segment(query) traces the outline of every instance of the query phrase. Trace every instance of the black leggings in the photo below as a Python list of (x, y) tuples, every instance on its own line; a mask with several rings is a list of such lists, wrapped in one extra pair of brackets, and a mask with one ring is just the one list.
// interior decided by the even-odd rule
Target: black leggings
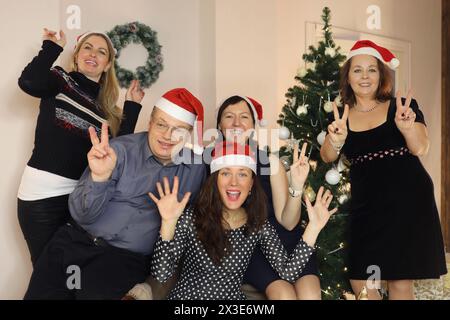
[(31, 256), (31, 260), (34, 267), (43, 250), (55, 233), (59, 227), (66, 223), (70, 217), (68, 206), (68, 199), (69, 195), (60, 196), (32, 201), (25, 201), (18, 198), (18, 220), (29, 250)]

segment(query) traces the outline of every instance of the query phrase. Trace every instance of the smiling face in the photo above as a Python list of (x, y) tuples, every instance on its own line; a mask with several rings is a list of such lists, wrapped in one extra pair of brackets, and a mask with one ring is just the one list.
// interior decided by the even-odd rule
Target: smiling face
[(83, 39), (82, 43), (78, 45), (77, 51), (75, 54), (75, 60), (77, 68), (77, 71), (83, 74), (91, 80), (98, 82), (102, 74), (107, 71), (111, 66), (111, 61), (110, 52), (107, 41), (101, 35), (92, 35), (87, 37), (87, 39)]
[(353, 57), (352, 58), (351, 63), (348, 75), (348, 81), (355, 95), (355, 96), (363, 98), (375, 98), (380, 82), (380, 71), (378, 65), (377, 59), (375, 57), (368, 55), (358, 55)]
[(237, 103), (230, 105), (224, 109), (221, 115), (219, 126), (219, 130), (221, 130), (225, 137), (227, 141), (233, 141), (237, 138), (242, 138), (242, 135), (247, 131), (247, 137), (250, 129), (254, 129), (254, 122), (252, 117), (252, 113), (250, 109), (245, 101), (241, 101)]
[(218, 174), (217, 185), (224, 208), (229, 212), (240, 209), (247, 198), (253, 186), (253, 177), (252, 170), (246, 167), (236, 166), (238, 167), (227, 167), (220, 169)]
[(192, 130), (192, 126), (169, 115), (163, 111), (156, 107), (155, 107), (152, 113), (148, 131), (148, 140), (149, 146), (154, 156), (158, 158), (161, 162), (165, 164), (172, 161), (172, 156), (178, 153), (183, 147), (189, 134)]

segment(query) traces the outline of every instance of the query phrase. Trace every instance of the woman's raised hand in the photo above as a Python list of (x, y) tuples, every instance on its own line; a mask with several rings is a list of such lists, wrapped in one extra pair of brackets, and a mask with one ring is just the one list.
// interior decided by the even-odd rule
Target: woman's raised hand
[(401, 96), (401, 92), (397, 90), (396, 99), (396, 103), (397, 109), (396, 107), (395, 121), (397, 128), (401, 131), (407, 130), (413, 127), (416, 117), (416, 113), (410, 108), (410, 104), (412, 100), (412, 94), (411, 89), (406, 96), (405, 104), (402, 103)]
[(331, 143), (334, 148), (341, 148), (344, 144), (347, 137), (348, 132), (347, 127), (347, 121), (349, 113), (349, 106), (346, 104), (344, 108), (344, 112), (342, 118), (340, 117), (339, 112), (337, 106), (335, 102), (333, 102), (334, 121), (328, 126), (328, 132), (329, 138)]
[(314, 206), (311, 203), (307, 195), (304, 195), (304, 199), (307, 208), (309, 221), (309, 226), (319, 231), (323, 229), (323, 228), (327, 223), (332, 214), (333, 214), (338, 210), (335, 208), (329, 212), (328, 208), (333, 198), (333, 196), (328, 189), (324, 194), (324, 187), (320, 187), (320, 188), (317, 194)]
[(43, 39), (44, 40), (49, 40), (57, 44), (63, 48), (65, 47), (66, 43), (67, 42), (65, 33), (61, 30), (59, 32), (59, 39), (57, 36), (57, 32), (44, 28)]
[(156, 204), (160, 213), (162, 220), (169, 222), (173, 222), (178, 220), (187, 204), (191, 193), (189, 192), (186, 193), (180, 202), (179, 202), (177, 197), (179, 185), (179, 180), (177, 176), (175, 176), (172, 191), (170, 189), (169, 181), (167, 177), (163, 178), (164, 189), (159, 181), (157, 184), (157, 188), (160, 198), (158, 199), (155, 195), (150, 192), (148, 193), (150, 197)]
[(126, 100), (132, 101), (137, 103), (141, 103), (141, 102), (144, 97), (145, 93), (140, 86), (140, 84), (138, 80), (132, 80), (128, 89), (126, 93)]
[(290, 186), (295, 190), (302, 190), (310, 169), (310, 164), (309, 166), (308, 158), (306, 155), (307, 143), (305, 142), (302, 146), (301, 152), (299, 157), (298, 151), (299, 147), (297, 143), (294, 147), (293, 156), (293, 163), (290, 168), (290, 173), (291, 179)]

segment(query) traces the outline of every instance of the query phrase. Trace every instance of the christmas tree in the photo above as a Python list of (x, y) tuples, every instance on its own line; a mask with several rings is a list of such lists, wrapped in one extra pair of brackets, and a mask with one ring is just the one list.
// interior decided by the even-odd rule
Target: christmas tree
[[(334, 120), (332, 100), (342, 109), (339, 93), (339, 75), (340, 65), (347, 59), (341, 53), (332, 38), (329, 8), (325, 7), (322, 14), (324, 39), (318, 43), (317, 47), (311, 45), (303, 56), (304, 66), (300, 67), (295, 78), (299, 84), (288, 89), (286, 95), (287, 101), (282, 110), (278, 122), (281, 126), (280, 131), (280, 139), (287, 141), (287, 145), (280, 149), (281, 160), (288, 169), (292, 161), (292, 152), (294, 143), (306, 141), (310, 148), (310, 172), (303, 192), (313, 201), (320, 186), (322, 185), (333, 193), (334, 198), (330, 208), (339, 206), (339, 210), (331, 219), (318, 238), (317, 251), (323, 299), (342, 299), (343, 292), (351, 291), (346, 269), (346, 235), (348, 219), (348, 201), (350, 194), (350, 187), (347, 162), (342, 158), (335, 163), (329, 164), (324, 163), (320, 156), (320, 149), (326, 134), (327, 126)], [(306, 207), (302, 207), (302, 226), (307, 224)]]

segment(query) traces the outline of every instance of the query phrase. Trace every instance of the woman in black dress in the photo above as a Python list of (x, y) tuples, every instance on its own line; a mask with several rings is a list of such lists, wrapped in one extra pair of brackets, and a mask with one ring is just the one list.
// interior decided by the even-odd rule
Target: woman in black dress
[(409, 93), (406, 99), (402, 99), (399, 92), (396, 99), (391, 97), (392, 83), (390, 72), (385, 63), (394, 68), (399, 63), (389, 51), (369, 41), (362, 40), (356, 43), (341, 71), (341, 94), (345, 107), (342, 117), (335, 104), (334, 109), (335, 120), (328, 128), (328, 134), (321, 150), (322, 159), (327, 162), (335, 161), (342, 150), (351, 164), (350, 175), (352, 189), (349, 258), (349, 273), (353, 290), (357, 295), (365, 285), (369, 290), (369, 299), (380, 299), (376, 288), (380, 281), (369, 282), (366, 280), (387, 280), (390, 299), (414, 299), (413, 288), (413, 280), (437, 278), (446, 273), (445, 256), (438, 212), (434, 198), (433, 183), (418, 157), (427, 154), (429, 143), (424, 117), (416, 102)]
[[(315, 242), (319, 233), (335, 210), (327, 211), (333, 197), (330, 192), (320, 188), (313, 208), (306, 196), (309, 223), (292, 253), (288, 255), (280, 241), (276, 231), (266, 219), (266, 210), (265, 195), (256, 176), (256, 160), (248, 145), (243, 145), (236, 143), (224, 142), (216, 146), (211, 164), (211, 174), (206, 181), (198, 197), (194, 208), (184, 210), (190, 194), (178, 195), (178, 180), (175, 176), (173, 189), (170, 190), (168, 179), (164, 178), (164, 186), (158, 182), (157, 187), (160, 198), (150, 193), (150, 197), (157, 205), (162, 219), (159, 239), (154, 250), (151, 267), (152, 275), (161, 282), (166, 281), (174, 272), (183, 256), (181, 274), (174, 289), (170, 293), (167, 299), (224, 299), (229, 300), (246, 299), (241, 289), (242, 280), (254, 249), (258, 244), (273, 267), (281, 278), (292, 283), (298, 278), (314, 251)], [(305, 155), (305, 146), (299, 158), (297, 147), (294, 153), (294, 166), (300, 167), (299, 174), (309, 161)]]

